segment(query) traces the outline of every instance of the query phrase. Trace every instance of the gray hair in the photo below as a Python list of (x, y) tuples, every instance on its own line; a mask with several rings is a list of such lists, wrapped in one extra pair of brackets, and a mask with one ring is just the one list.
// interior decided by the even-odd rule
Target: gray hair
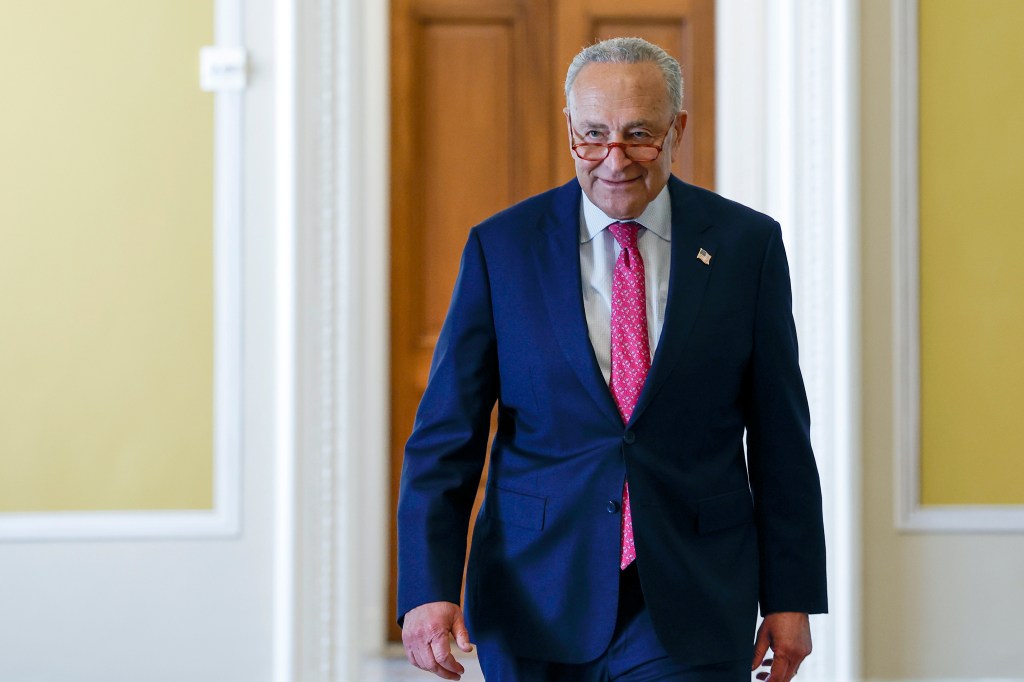
[(653, 63), (660, 69), (664, 78), (670, 103), (674, 106), (674, 112), (681, 111), (683, 102), (683, 82), (680, 65), (677, 60), (660, 47), (638, 37), (618, 37), (605, 40), (586, 47), (575, 56), (568, 69), (565, 82), (565, 97), (569, 105), (572, 86), (583, 67), (591, 63), (621, 63), (626, 64)]

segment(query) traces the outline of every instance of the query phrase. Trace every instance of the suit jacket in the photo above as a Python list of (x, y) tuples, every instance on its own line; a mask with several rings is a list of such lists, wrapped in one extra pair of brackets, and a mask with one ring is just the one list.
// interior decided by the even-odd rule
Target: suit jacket
[[(432, 600), (460, 602), (467, 523), (483, 466), (491, 408), (498, 402), (498, 426), (491, 450), (486, 495), (475, 526), (465, 586), (466, 616), (472, 638), (496, 642), (518, 656), (574, 663), (595, 659), (609, 644), (616, 620), (622, 487), (628, 476), (640, 581), (658, 637), (676, 659), (694, 665), (750, 657), (759, 600), (762, 611), (826, 611), (825, 560), (820, 485), (809, 439), (809, 413), (798, 361), (788, 268), (778, 224), (769, 217), (672, 177), (669, 182), (672, 210), (671, 271), (664, 327), (647, 379), (629, 423), (624, 425), (593, 353), (582, 303), (579, 245), (581, 186), (575, 181), (517, 204), (476, 226), (470, 233), (449, 310), (437, 344), (428, 382), (406, 450), (398, 509), (398, 614)], [(712, 255), (709, 265), (696, 258), (700, 248)]]

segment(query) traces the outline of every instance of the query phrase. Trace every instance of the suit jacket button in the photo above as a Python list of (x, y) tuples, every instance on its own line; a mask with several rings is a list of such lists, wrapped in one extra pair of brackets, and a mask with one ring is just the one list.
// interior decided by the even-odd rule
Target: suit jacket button
[(623, 435), (623, 441), (627, 444), (633, 444), (635, 441), (635, 434), (632, 430), (627, 430)]
[(609, 500), (607, 504), (606, 508), (608, 512), (613, 514), (619, 512), (619, 503), (613, 500)]

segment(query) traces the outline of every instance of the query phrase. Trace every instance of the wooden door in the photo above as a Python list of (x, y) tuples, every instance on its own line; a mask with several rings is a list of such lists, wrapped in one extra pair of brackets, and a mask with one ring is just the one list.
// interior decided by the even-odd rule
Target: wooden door
[[(713, 0), (641, 2), (627, 9), (618, 9), (615, 2), (599, 0), (392, 0), (391, 93), (391, 475), (392, 509), (397, 499), (403, 451), (427, 377), (432, 353), (448, 304), (468, 230), (481, 220), (515, 202), (568, 180), (574, 173), (562, 114), (564, 73), (572, 57), (583, 45), (611, 35), (639, 35), (662, 45), (683, 64), (690, 121), (683, 141), (683, 159), (675, 170), (684, 179), (710, 187), (713, 180)], [(396, 609), (395, 535), (393, 518), (389, 615)], [(400, 631), (389, 618), (389, 638), (400, 641)]]

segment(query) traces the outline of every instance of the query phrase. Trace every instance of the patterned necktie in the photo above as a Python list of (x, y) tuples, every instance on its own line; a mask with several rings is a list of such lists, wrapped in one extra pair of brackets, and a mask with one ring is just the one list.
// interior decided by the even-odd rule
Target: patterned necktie
[[(644, 264), (637, 246), (638, 224), (618, 222), (608, 227), (621, 248), (615, 264), (612, 289), (611, 320), (611, 377), (609, 386), (624, 423), (629, 422), (650, 367), (650, 355), (647, 323)], [(628, 483), (624, 484), (622, 502), (621, 549), (620, 569), (625, 569), (636, 557), (633, 535)]]

